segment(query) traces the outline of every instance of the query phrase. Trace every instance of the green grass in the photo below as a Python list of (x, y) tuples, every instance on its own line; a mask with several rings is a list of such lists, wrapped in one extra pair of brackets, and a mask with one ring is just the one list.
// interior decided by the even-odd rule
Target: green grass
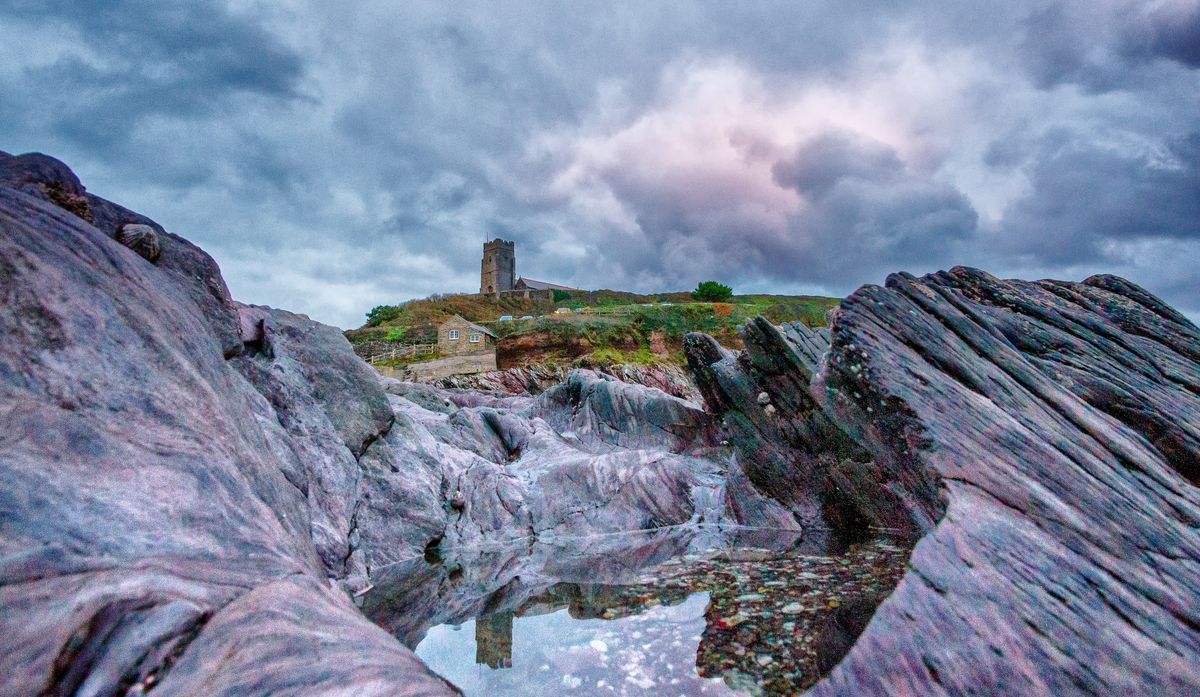
[[(375, 319), (384, 318), (377, 326), (367, 326), (345, 333), (352, 343), (371, 340), (404, 343), (436, 343), (437, 325), (456, 314), (489, 327), (503, 342), (525, 336), (544, 343), (551, 354), (568, 363), (578, 357), (558, 353), (558, 347), (584, 345), (592, 348), (586, 359), (594, 363), (632, 363), (648, 365), (665, 361), (675, 363), (682, 362), (681, 343), (686, 333), (698, 331), (710, 334), (726, 345), (740, 346), (737, 328), (748, 319), (761, 315), (773, 322), (799, 321), (809, 326), (824, 326), (827, 312), (838, 305), (838, 299), (818, 296), (752, 295), (734, 296), (724, 303), (697, 303), (685, 292), (644, 295), (610, 290), (558, 292), (559, 300), (507, 297), (501, 300), (477, 295), (443, 295), (375, 309)], [(552, 315), (556, 307), (596, 309), (600, 314)], [(534, 315), (536, 320), (497, 322), (501, 315)], [(652, 343), (659, 347), (658, 356), (651, 348)], [(416, 362), (411, 357), (401, 362)]]

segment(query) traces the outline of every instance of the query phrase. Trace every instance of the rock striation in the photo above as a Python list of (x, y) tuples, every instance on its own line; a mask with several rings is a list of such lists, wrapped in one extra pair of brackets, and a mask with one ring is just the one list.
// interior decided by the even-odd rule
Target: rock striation
[(762, 318), (749, 321), (741, 331), (745, 347), (740, 353), (726, 350), (705, 334), (692, 334), (685, 337), (684, 351), (707, 406), (721, 418), (723, 429), (739, 456), (726, 493), (740, 523), (790, 528), (831, 530), (858, 536), (874, 521), (862, 515), (845, 474), (869, 467), (870, 456), (850, 438), (823, 411), (809, 391), (810, 382), (829, 343), (829, 331), (791, 322), (778, 328)]
[[(881, 525), (920, 535), (905, 579), (877, 611), (853, 647), (812, 694), (1138, 694), (1191, 695), (1200, 685), (1200, 497), (1200, 331), (1181, 315), (1130, 282), (1111, 276), (1094, 276), (1081, 283), (1004, 281), (974, 269), (957, 268), (920, 278), (893, 274), (884, 287), (866, 286), (849, 297), (835, 314), (824, 355), (813, 360), (826, 341), (822, 333), (756, 322), (746, 327), (747, 352), (730, 355), (702, 336), (689, 339), (688, 353), (709, 406), (724, 417), (754, 487), (775, 492), (792, 477), (800, 489), (791, 509), (837, 526)], [(806, 437), (815, 424), (834, 423), (854, 445), (836, 468), (828, 456), (832, 440)], [(794, 465), (784, 473), (770, 469), (771, 459), (783, 456)], [(833, 507), (825, 497), (832, 487), (841, 494)]]
[[(924, 694), (1196, 694), (1200, 682), (1200, 492), (1196, 475), (1200, 451), (1200, 331), (1178, 313), (1130, 282), (1110, 276), (1095, 276), (1081, 283), (1003, 281), (973, 269), (957, 268), (918, 279), (904, 274), (890, 276), (886, 287), (866, 286), (846, 300), (834, 321), (830, 352), (813, 384), (813, 396), (876, 458), (873, 476), (888, 496), (879, 498), (879, 518), (926, 533), (911, 558), (911, 571), (877, 613), (856, 645), (815, 694), (876, 694), (918, 691)], [(878, 670), (883, 655), (890, 656), (888, 672)]]

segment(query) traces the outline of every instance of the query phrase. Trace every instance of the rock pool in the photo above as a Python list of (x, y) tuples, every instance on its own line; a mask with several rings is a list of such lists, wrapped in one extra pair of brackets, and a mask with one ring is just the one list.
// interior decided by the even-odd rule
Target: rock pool
[(824, 675), (842, 656), (903, 573), (910, 548), (905, 542), (884, 537), (843, 546), (783, 531), (686, 527), (645, 533), (516, 544), (485, 550), (463, 550), (430, 560), (414, 560), (396, 566), (387, 580), (361, 599), (365, 613), (410, 646), (431, 667), (469, 695), (786, 695), (800, 692)]

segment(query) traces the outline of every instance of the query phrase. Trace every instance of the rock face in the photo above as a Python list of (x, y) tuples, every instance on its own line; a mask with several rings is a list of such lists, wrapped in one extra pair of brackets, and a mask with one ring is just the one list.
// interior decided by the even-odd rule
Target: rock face
[[(436, 381), (437, 385), (445, 388), (462, 389), (508, 395), (530, 395), (535, 396), (564, 381), (571, 369), (567, 367), (536, 364), (529, 366), (472, 375), (453, 376)], [(615, 377), (623, 381), (655, 388), (673, 396), (700, 403), (701, 396), (689, 375), (677, 367), (665, 365), (645, 366), (625, 364), (591, 366), (593, 371)]]
[[(923, 694), (1003, 693), (1191, 695), (1200, 688), (1200, 498), (1196, 469), (1200, 456), (1200, 335), (1195, 326), (1146, 292), (1121, 279), (1100, 275), (1080, 283), (1002, 281), (970, 268), (918, 278), (894, 274), (885, 288), (866, 286), (846, 300), (835, 321), (830, 355), (812, 386), (815, 396), (876, 458), (876, 476), (889, 497), (879, 501), (879, 517), (926, 532), (911, 558), (912, 570), (882, 606), (861, 639), (816, 694), (893, 694), (918, 687)], [(890, 657), (887, 673), (878, 670), (883, 655)]]
[[(0, 161), (5, 183), (17, 172), (21, 187), (0, 187), (0, 552), (0, 694), (119, 694), (155, 686), (156, 694), (274, 694), (300, 684), (317, 691), (369, 694), (446, 694), (453, 689), (362, 615), (332, 580), (353, 580), (353, 512), (358, 454), (391, 419), (384, 393), (364, 365), (356, 374), (303, 353), (322, 350), (312, 335), (339, 334), (283, 313), (266, 316), (267, 349), (277, 358), (244, 354), (239, 315), (210, 257), (177, 237), (161, 234), (162, 253), (156, 266), (113, 239), (121, 222), (146, 220), (85, 193), (65, 167), (42, 156), (20, 156)], [(59, 190), (88, 200), (94, 225), (51, 192)], [(319, 653), (329, 664), (301, 658)]]
[[(370, 497), (375, 524), (362, 524), (363, 532), (391, 527), (417, 506), (405, 502), (401, 492), (423, 491), (441, 506), (440, 546), (447, 550), (486, 542), (652, 528), (694, 522), (719, 522), (727, 515), (721, 501), (729, 455), (725, 449), (714, 447), (715, 432), (708, 414), (695, 405), (662, 392), (581, 369), (537, 398), (473, 398), (460, 405), (461, 394), (432, 387), (385, 380), (397, 421), (383, 441), (388, 444), (395, 485), (391, 494)], [(371, 570), (400, 560), (367, 559)]]
[[(1141, 289), (1119, 278), (1098, 275), (1081, 283), (1002, 281), (975, 270), (960, 268), (920, 278), (894, 274), (885, 287), (866, 286), (844, 301), (833, 322), (830, 349), (813, 374), (809, 393), (820, 409), (868, 452), (870, 465), (844, 470), (840, 486), (853, 494), (852, 504), (868, 521), (922, 533), (903, 581), (879, 609), (849, 653), (812, 694), (1158, 694), (1192, 695), (1200, 689), (1200, 493), (1197, 489), (1200, 446), (1200, 333), (1193, 324)], [(715, 358), (707, 373), (712, 404), (725, 406), (732, 391), (715, 389), (755, 374), (753, 348), (740, 360), (743, 373), (698, 340), (692, 354)], [(740, 398), (729, 410), (753, 434), (763, 432)], [(772, 338), (776, 363), (795, 362), (794, 341), (784, 349)], [(785, 408), (789, 422), (809, 410)], [(810, 363), (792, 369), (803, 383)]]
[(833, 423), (809, 393), (810, 381), (829, 340), (827, 329), (810, 329), (799, 322), (776, 328), (763, 318), (749, 321), (741, 332), (746, 350), (736, 353), (725, 350), (709, 336), (697, 333), (685, 337), (684, 350), (705, 402), (719, 416), (731, 442), (739, 454), (738, 472), (730, 476), (729, 503), (740, 523), (805, 529), (818, 528), (859, 534), (871, 521), (863, 517), (846, 487), (844, 473), (865, 467), (871, 458)]
[(536, 398), (476, 394), (387, 381), (356, 357), (340, 331), (287, 312), (233, 303), (211, 257), (152, 221), (89, 194), (63, 164), (41, 155), (0, 156), (0, 605), (0, 694), (137, 694), (281, 694), (430, 695), (456, 692), (405, 648), (361, 615), (347, 593), (366, 588), (393, 567), (484, 541), (636, 530), (723, 518), (728, 450), (717, 447), (711, 417), (696, 405), (655, 389), (587, 371), (574, 372)]

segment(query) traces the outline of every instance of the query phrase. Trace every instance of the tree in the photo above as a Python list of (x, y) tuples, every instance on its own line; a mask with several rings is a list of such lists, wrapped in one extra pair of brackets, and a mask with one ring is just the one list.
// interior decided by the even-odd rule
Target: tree
[(732, 295), (732, 288), (715, 281), (705, 281), (698, 284), (697, 289), (690, 294), (694, 300), (706, 302), (721, 302), (729, 299)]
[(375, 307), (367, 313), (367, 326), (373, 327), (378, 326), (384, 322), (399, 317), (404, 309), (402, 307), (381, 305)]

